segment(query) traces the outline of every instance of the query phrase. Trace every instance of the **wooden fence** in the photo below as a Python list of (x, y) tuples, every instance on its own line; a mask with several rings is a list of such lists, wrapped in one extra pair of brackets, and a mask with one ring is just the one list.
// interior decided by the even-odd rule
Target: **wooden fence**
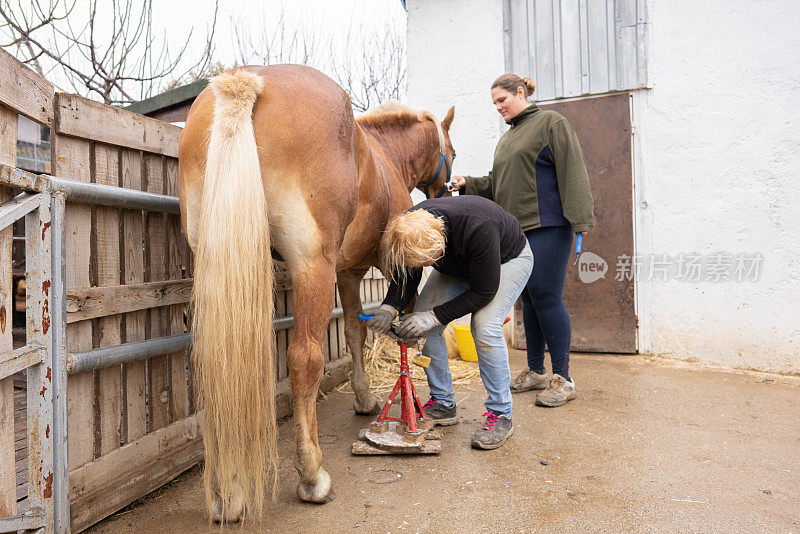
[[(70, 515), (72, 530), (78, 532), (167, 482), (202, 458), (201, 428), (187, 351), (180, 352), (69, 375), (67, 393)], [(68, 202), (64, 224), (66, 235), (66, 352), (73, 353), (187, 332), (185, 307), (191, 291), (192, 259), (181, 233), (179, 215)], [(52, 175), (63, 179), (109, 185), (172, 196), (177, 195), (177, 148), (181, 128), (72, 95), (55, 92), (48, 82), (4, 52), (0, 53), (0, 163), (15, 165), (17, 113), (51, 129)], [(17, 439), (15, 448), (14, 385), (10, 377), (0, 381), (0, 517), (25, 512), (26, 477), (24, 444), (25, 412), (17, 405)], [(0, 231), (0, 351), (11, 349), (11, 228)], [(350, 358), (346, 356), (342, 318), (331, 321), (325, 346), (328, 388), (345, 379)], [(292, 330), (277, 331), (279, 415), (288, 415), (289, 405), (286, 351)], [(276, 318), (292, 315), (292, 288), (287, 272), (277, 273)], [(362, 283), (362, 302), (379, 301), (385, 293), (386, 281), (373, 269)], [(13, 191), (1, 190), (0, 201), (11, 198)]]

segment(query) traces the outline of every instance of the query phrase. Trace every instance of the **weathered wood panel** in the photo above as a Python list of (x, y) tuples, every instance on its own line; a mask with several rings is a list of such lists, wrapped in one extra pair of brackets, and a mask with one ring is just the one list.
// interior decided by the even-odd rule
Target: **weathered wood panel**
[(55, 112), (57, 117), (56, 133), (82, 138), (173, 157), (177, 157), (178, 142), (181, 129), (168, 123), (109, 106), (75, 95), (57, 92)]
[[(0, 380), (0, 516), (16, 514), (16, 494), (14, 422), (14, 398), (13, 375)], [(11, 266), (12, 229), (9, 225), (6, 229), (0, 229), (0, 352), (9, 351), (13, 348), (12, 329), (13, 304)], [(16, 152), (17, 113), (0, 104), (0, 163), (14, 165)], [(11, 191), (7, 188), (0, 188), (0, 204), (12, 197)]]
[[(176, 421), (189, 415), (188, 362), (188, 351), (170, 354), (170, 421)], [(165, 276), (171, 281), (181, 283), (182, 274), (180, 249), (182, 240), (180, 216), (164, 214), (166, 237)], [(164, 335), (176, 335), (184, 332), (184, 307), (182, 302), (164, 308), (165, 312)], [(164, 194), (177, 197), (178, 191), (178, 175), (177, 160), (172, 158), (165, 158)]]
[[(170, 392), (169, 356), (160, 356), (148, 359), (147, 364), (148, 370), (148, 431), (156, 430), (169, 424), (170, 418), (169, 404)], [(165, 280), (166, 243), (164, 214), (145, 212), (145, 237), (144, 241), (145, 281), (149, 282)], [(163, 194), (164, 186), (164, 159), (161, 155), (144, 153), (144, 177), (146, 181), (146, 190), (153, 193)], [(149, 310), (146, 328), (148, 339), (160, 337), (164, 334), (164, 310), (159, 308)]]
[(16, 477), (16, 487), (17, 513), (24, 513), (27, 507), (28, 485), (28, 461), (27, 432), (27, 416), (26, 409), (27, 405), (26, 400), (27, 392), (25, 388), (26, 384), (24, 380), (15, 381), (14, 388), (14, 432), (12, 437), (14, 444), (14, 454)]
[[(32, 120), (48, 127), (52, 127), (53, 119), (53, 107), (54, 89), (52, 85), (32, 70), (26, 67), (4, 50), (0, 50), (0, 93), (0, 102), (16, 112), (26, 116)], [(3, 162), (14, 166), (14, 160)]]
[[(193, 279), (178, 279), (166, 281), (104, 287), (97, 287), (74, 289), (67, 291), (67, 319), (68, 323), (112, 315), (120, 314), (162, 306), (182, 305), (190, 301)], [(119, 281), (119, 272), (117, 272), (117, 281)], [(179, 262), (176, 267), (180, 268)]]
[[(103, 455), (120, 446), (121, 407), (120, 401), (121, 389), (121, 365), (96, 370), (95, 378), (95, 458)], [(93, 217), (92, 260), (94, 283), (98, 286), (118, 286), (120, 273), (120, 244), (119, 240), (120, 228), (119, 209), (100, 206), (92, 207)], [(108, 145), (94, 144), (93, 177), (96, 183), (107, 185), (117, 185), (119, 181), (119, 149)], [(103, 347), (121, 344), (121, 320), (119, 315), (107, 315), (96, 320), (93, 324), (93, 347)]]
[[(76, 531), (87, 527), (161, 486), (202, 459), (202, 414), (198, 413), (182, 419), (168, 426), (147, 434), (139, 439), (81, 467), (70, 474), (70, 493), (72, 501), (72, 527)], [(352, 368), (350, 358), (341, 358), (326, 364), (325, 371), (319, 389), (325, 393), (344, 381)], [(291, 414), (291, 395), (289, 381), (287, 377), (276, 384), (276, 417), (281, 418)]]
[[(328, 362), (339, 357), (339, 345), (337, 324), (338, 320), (333, 320), (328, 324), (327, 335), (327, 351), (324, 355), (325, 362)], [(336, 306), (336, 290), (334, 284), (333, 295), (334, 306)]]
[[(187, 355), (188, 367), (187, 365), (188, 378), (187, 382), (188, 410), (190, 414), (197, 412), (194, 378), (192, 366), (192, 354), (190, 350)], [(194, 258), (189, 247), (187, 240), (183, 237), (180, 242), (182, 263), (185, 269), (184, 276), (187, 279), (193, 279)], [(191, 333), (193, 312), (191, 302), (184, 308), (185, 318), (185, 327), (187, 331)]]
[[(288, 376), (287, 359), (287, 351), (289, 339), (289, 332), (282, 330), (276, 333), (277, 367), (277, 378), (281, 379)], [(275, 295), (275, 317), (281, 317), (287, 315), (287, 292), (284, 290), (276, 290)]]
[[(335, 325), (335, 334), (339, 344), (339, 354), (336, 356), (331, 356), (330, 360), (335, 360), (336, 358), (345, 356), (347, 350), (346, 341), (344, 334), (344, 319), (340, 318), (332, 322), (332, 325)], [(341, 301), (338, 289), (338, 285), (337, 283), (335, 294), (335, 307), (341, 307)]]
[(71, 526), (76, 533), (87, 528), (122, 508), (173, 480), (176, 476), (192, 467), (203, 459), (203, 448), (202, 437), (192, 441), (168, 450), (149, 463), (132, 464), (135, 468), (123, 476), (103, 485), (94, 492), (79, 498), (71, 503)]
[(111, 452), (103, 457), (86, 464), (70, 473), (70, 495), (72, 500), (80, 498), (87, 494), (92, 493), (140, 465), (148, 464), (171, 449), (180, 446), (201, 436), (201, 414), (195, 414), (144, 436)]
[[(69, 376), (67, 387), (68, 407), (68, 441), (70, 470), (94, 459), (94, 437), (95, 425), (93, 405), (94, 393), (92, 372)], [(65, 221), (66, 245), (66, 277), (65, 282), (67, 288), (86, 287), (90, 285), (91, 209), (88, 205), (68, 203)], [(59, 135), (52, 137), (52, 146), (54, 174), (67, 179), (86, 182), (90, 182), (90, 141)], [(92, 326), (90, 320), (67, 325), (66, 345), (69, 352), (81, 352), (92, 348)]]
[[(123, 365), (123, 419), (122, 440), (128, 444), (146, 434), (147, 427), (146, 386), (146, 365), (143, 360)], [(138, 210), (123, 210), (122, 219), (122, 226), (121, 260), (122, 264), (121, 283), (138, 285), (144, 282), (144, 264), (143, 249), (144, 229), (142, 212)], [(125, 188), (142, 189), (142, 153), (136, 150), (122, 149), (121, 181), (120, 185)], [(127, 313), (123, 317), (123, 342), (141, 341), (145, 339), (145, 324), (147, 312), (143, 310)]]

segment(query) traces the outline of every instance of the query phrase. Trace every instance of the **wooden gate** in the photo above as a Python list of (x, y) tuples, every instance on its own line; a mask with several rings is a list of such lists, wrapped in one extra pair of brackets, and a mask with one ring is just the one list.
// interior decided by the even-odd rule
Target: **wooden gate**
[[(10, 375), (0, 381), (0, 517), (35, 512), (37, 518), (53, 513), (53, 500), (64, 502), (45, 522), (46, 531), (80, 531), (174, 478), (202, 458), (201, 427), (188, 357), (189, 342), (186, 306), (191, 292), (192, 257), (181, 234), (177, 205), (177, 151), (180, 128), (69, 94), (55, 93), (51, 84), (0, 50), (0, 117), (4, 182), (33, 193), (61, 198), (63, 215), (53, 214), (54, 244), (63, 224), (64, 259), (53, 257), (53, 269), (65, 268), (63, 288), (26, 286), (29, 294), (44, 293), (44, 331), (64, 329), (66, 347), (54, 346), (56, 362), (64, 371), (66, 398), (66, 442), (69, 459), (64, 480), (50, 476), (45, 509), (28, 510), (28, 480), (38, 488), (45, 473), (25, 456), (40, 450), (41, 443), (59, 443), (49, 427), (43, 436), (27, 417), (22, 395), (15, 406)], [(52, 178), (30, 175), (13, 168), (17, 112), (51, 129)], [(275, 323), (279, 361), (277, 369), (279, 418), (289, 414), (290, 404), (286, 348), (291, 337), (292, 293), (288, 272), (277, 272)], [(322, 388), (335, 386), (346, 378), (350, 358), (346, 355), (341, 310), (336, 309), (325, 342), (326, 374)], [(0, 351), (11, 349), (10, 230), (0, 233), (0, 337)], [(371, 270), (362, 283), (362, 300), (382, 300), (387, 284), (377, 271)], [(63, 312), (63, 324), (49, 324), (50, 310)], [(15, 445), (14, 423), (23, 434), (17, 444), (32, 445), (35, 451)], [(63, 396), (57, 394), (52, 401), (57, 419)], [(60, 484), (68, 484), (68, 495), (53, 494)], [(27, 399), (37, 399), (38, 391), (29, 387)], [(12, 369), (0, 356), (0, 370)], [(15, 193), (0, 191), (6, 200)]]

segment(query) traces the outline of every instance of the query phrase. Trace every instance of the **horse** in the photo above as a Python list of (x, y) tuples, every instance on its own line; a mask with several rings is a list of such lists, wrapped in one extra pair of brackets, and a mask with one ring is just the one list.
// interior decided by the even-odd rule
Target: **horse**
[(324, 369), (323, 342), (334, 305), (336, 281), (344, 313), (346, 343), (353, 358), (352, 387), (355, 393), (354, 411), (360, 415), (379, 412), (379, 400), (370, 392), (362, 355), (367, 328), (357, 319), (362, 310), (358, 286), (366, 271), (373, 266), (384, 271), (382, 233), (389, 221), (413, 205), (409, 193), (417, 186), (429, 197), (449, 195), (446, 187), (455, 153), (448, 135), (455, 109), (451, 107), (441, 123), (432, 114), (395, 103), (385, 104), (355, 119), (348, 94), (330, 78), (309, 67), (297, 65), (241, 66), (215, 77), (193, 103), (179, 142), (179, 193), (182, 227), (195, 257), (193, 297), (193, 363), (204, 424), (205, 465), (204, 482), (208, 515), (217, 522), (240, 521), (247, 510), (261, 513), (268, 488), (276, 497), (277, 449), (274, 396), (275, 358), (273, 319), (273, 264), (284, 265), (291, 275), (294, 303), (294, 332), (287, 350), (296, 434), (295, 466), (299, 475), (297, 494), (302, 501), (325, 504), (335, 497), (330, 477), (323, 467), (317, 433), (316, 398)]

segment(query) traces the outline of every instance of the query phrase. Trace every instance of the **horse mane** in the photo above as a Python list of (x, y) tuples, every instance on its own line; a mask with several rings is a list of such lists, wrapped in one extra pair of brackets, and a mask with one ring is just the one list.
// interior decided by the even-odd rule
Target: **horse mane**
[(356, 119), (360, 124), (373, 125), (377, 126), (389, 124), (404, 125), (410, 122), (421, 122), (425, 120), (429, 120), (436, 121), (435, 117), (429, 112), (424, 110), (418, 110), (400, 102), (396, 101), (390, 101), (370, 109)]
[(366, 128), (385, 131), (400, 130), (407, 128), (411, 124), (428, 120), (432, 121), (436, 127), (440, 146), (440, 152), (445, 153), (444, 140), (444, 136), (440, 122), (429, 111), (416, 109), (402, 103), (395, 101), (392, 101), (379, 105), (367, 111), (356, 119), (359, 125)]

